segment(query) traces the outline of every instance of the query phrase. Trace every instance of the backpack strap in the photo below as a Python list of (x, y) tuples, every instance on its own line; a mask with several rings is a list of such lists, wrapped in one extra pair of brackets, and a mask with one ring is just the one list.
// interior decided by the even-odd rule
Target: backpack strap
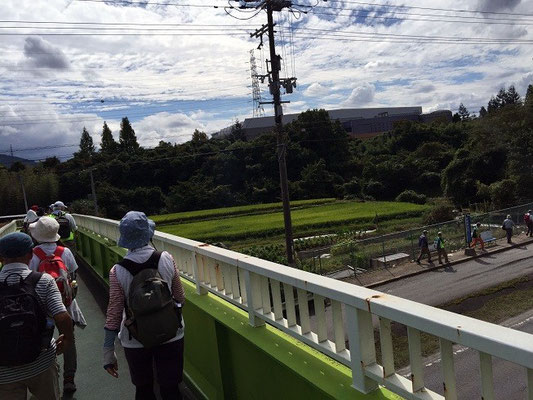
[(42, 261), (46, 259), (47, 257), (46, 253), (40, 248), (34, 248), (33, 251), (34, 254)]
[(41, 278), (42, 277), (42, 273), (34, 272), (36, 271), (31, 271), (29, 275), (24, 279), (24, 282), (30, 285), (31, 285), (34, 289)]
[(63, 254), (64, 250), (64, 247), (58, 245), (56, 248), (56, 249), (53, 254), (56, 256), (61, 258)]
[(147, 261), (143, 263), (136, 263), (128, 259), (124, 259), (117, 263), (127, 270), (128, 272), (134, 276), (144, 269), (158, 269), (158, 265), (162, 252), (154, 251)]

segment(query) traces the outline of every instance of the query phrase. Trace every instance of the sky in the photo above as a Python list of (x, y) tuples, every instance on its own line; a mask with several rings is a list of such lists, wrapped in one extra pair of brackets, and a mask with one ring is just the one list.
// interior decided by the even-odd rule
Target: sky
[[(265, 74), (269, 40), (264, 37), (264, 47), (258, 51), (259, 39), (249, 35), (266, 23), (266, 12), (238, 9), (238, 2), (222, 0), (111, 0), (2, 0), (0, 26), (0, 153), (9, 153), (11, 145), (16, 156), (32, 159), (56, 156), (67, 160), (76, 149), (85, 126), (98, 146), (104, 120), (118, 140), (121, 117), (128, 116), (142, 146), (153, 147), (161, 141), (179, 143), (189, 140), (195, 128), (210, 133), (252, 116), (253, 107), (250, 71), (250, 50), (254, 49), (258, 74)], [(515, 85), (521, 95), (533, 80), (533, 0), (394, 1), (316, 0), (295, 0), (292, 8), (276, 14), (276, 45), (283, 60), (281, 77), (297, 77), (297, 86), (292, 94), (283, 95), (285, 113), (300, 112), (312, 108), (422, 106), (425, 113), (440, 109), (457, 110), (461, 101), (472, 112), (476, 112), (503, 86)], [(270, 101), (267, 83), (261, 85), (263, 101)], [(265, 115), (273, 115), (272, 105), (265, 104)]]

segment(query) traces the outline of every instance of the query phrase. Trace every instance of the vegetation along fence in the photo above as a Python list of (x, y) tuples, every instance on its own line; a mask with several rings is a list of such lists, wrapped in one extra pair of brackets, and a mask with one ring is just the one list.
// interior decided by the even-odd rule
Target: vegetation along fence
[[(418, 239), (423, 230), (427, 230), (430, 245), (434, 243), (438, 232), (442, 232), (447, 252), (451, 253), (463, 250), (466, 246), (464, 216), (462, 215), (454, 220), (385, 235), (363, 239), (353, 239), (353, 235), (348, 235), (344, 238), (340, 237), (334, 245), (324, 247), (315, 252), (314, 257), (303, 261), (303, 268), (318, 273), (327, 273), (351, 268), (354, 272), (362, 273), (377, 268), (387, 268), (415, 260), (419, 254)], [(490, 231), (496, 239), (504, 238), (506, 232), (501, 229), (503, 220), (510, 214), (515, 226), (514, 233), (518, 234), (526, 229), (523, 219), (524, 215), (529, 209), (533, 209), (533, 202), (513, 207), (481, 214), (470, 213), (472, 226), (479, 222), (481, 223), (481, 231)], [(325, 238), (321, 240), (326, 244), (331, 238)]]

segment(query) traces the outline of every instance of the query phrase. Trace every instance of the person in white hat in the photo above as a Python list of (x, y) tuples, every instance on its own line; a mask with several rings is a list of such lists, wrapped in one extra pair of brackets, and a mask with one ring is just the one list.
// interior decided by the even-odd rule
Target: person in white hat
[(74, 248), (75, 233), (77, 230), (77, 226), (74, 217), (70, 214), (66, 212), (67, 206), (61, 201), (56, 201), (52, 206), (53, 211), (50, 215), (50, 217), (55, 218), (58, 222), (60, 226), (59, 231), (61, 238), (62, 243), (70, 248)]
[[(68, 248), (64, 247), (58, 246), (57, 242), (60, 238), (58, 233), (59, 227), (59, 223), (54, 219), (50, 217), (42, 217), (37, 221), (29, 226), (31, 236), (40, 244), (34, 248), (34, 255), (30, 262), (29, 267), (32, 271), (37, 271), (42, 261), (42, 254), (49, 256), (54, 254), (59, 255), (68, 270), (70, 281), (74, 282), (76, 278), (76, 273), (78, 266), (72, 252)], [(75, 375), (77, 368), (77, 352), (74, 342), (72, 345), (65, 348), (64, 353), (64, 359), (63, 384), (64, 392), (72, 392), (76, 391), (76, 386), (74, 382)], [(67, 310), (75, 325), (83, 329), (87, 324), (75, 298), (67, 308)]]

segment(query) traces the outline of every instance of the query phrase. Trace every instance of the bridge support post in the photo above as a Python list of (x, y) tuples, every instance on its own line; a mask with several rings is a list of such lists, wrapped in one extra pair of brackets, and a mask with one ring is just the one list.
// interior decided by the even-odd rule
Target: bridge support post
[(257, 281), (258, 277), (254, 275), (254, 274), (247, 270), (243, 270), (245, 282), (247, 299), (247, 306), (249, 317), (249, 322), (251, 326), (256, 327), (265, 325), (265, 321), (257, 317), (255, 310), (259, 308), (260, 304), (260, 295), (259, 286)]
[(365, 371), (366, 366), (376, 363), (376, 357), (374, 335), (372, 320), (372, 316), (370, 312), (361, 310), (354, 307), (346, 305), (345, 308), (346, 319), (350, 349), (353, 387), (359, 391), (366, 394), (378, 388), (378, 384), (366, 376)]
[(197, 253), (193, 251), (192, 254), (192, 264), (194, 280), (196, 284), (196, 293), (199, 295), (204, 295), (208, 293), (207, 289), (201, 286), (201, 282), (200, 275), (198, 271)]

